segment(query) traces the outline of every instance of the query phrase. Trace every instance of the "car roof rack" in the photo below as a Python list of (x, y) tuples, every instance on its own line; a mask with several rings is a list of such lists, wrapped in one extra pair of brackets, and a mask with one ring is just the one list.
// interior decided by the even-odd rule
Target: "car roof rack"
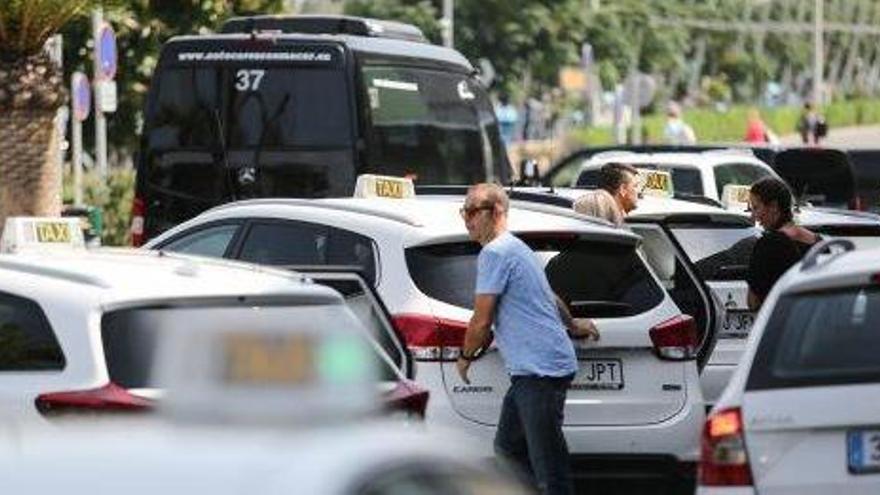
[[(807, 271), (818, 265), (818, 259), (820, 255), (827, 253), (834, 255), (824, 263), (830, 262), (840, 254), (856, 249), (854, 243), (848, 239), (838, 238), (820, 241), (811, 248), (804, 257), (801, 267), (801, 271)], [(831, 249), (837, 247), (841, 248), (841, 251), (835, 254)]]
[(348, 35), (379, 38), (384, 38), (431, 44), (422, 31), (416, 26), (399, 22), (351, 16), (335, 15), (261, 15), (257, 16), (235, 17), (225, 22), (221, 28), (220, 33), (244, 33), (263, 32)]

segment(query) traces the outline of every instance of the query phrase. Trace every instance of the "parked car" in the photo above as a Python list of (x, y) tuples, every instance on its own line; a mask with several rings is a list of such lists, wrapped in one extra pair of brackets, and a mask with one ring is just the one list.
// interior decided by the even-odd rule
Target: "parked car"
[[(388, 406), (398, 405), (417, 414), (423, 413), (428, 393), (406, 379), (412, 365), (406, 353), (387, 354), (385, 349), (393, 349), (397, 336), (392, 332), (381, 336), (380, 327), (374, 325), (370, 336), (334, 290), (311, 283), (300, 274), (247, 264), (136, 250), (107, 250), (61, 249), (52, 241), (50, 250), (21, 249), (15, 254), (0, 254), (0, 326), (6, 329), (0, 359), (0, 411), (1, 415), (54, 419), (77, 413), (143, 412), (151, 410), (162, 393), (151, 383), (149, 374), (153, 353), (153, 317), (163, 326), (188, 330), (194, 318), (206, 318), (218, 323), (263, 306), (266, 313), (282, 312), (291, 322), (316, 321), (344, 326), (377, 341), (376, 359), (384, 364)], [(306, 301), (314, 306), (314, 315), (302, 304)]]
[[(470, 240), (458, 212), (464, 196), (405, 196), (406, 187), (386, 184), (382, 187), (396, 196), (304, 200), (268, 199), (245, 201), (218, 207), (174, 228), (148, 243), (146, 248), (223, 257), (273, 265), (341, 263), (358, 265), (383, 298), (417, 363), (415, 380), (433, 392), (426, 416), (429, 424), (454, 425), (481, 439), (488, 457), (508, 378), (494, 346), (470, 368), (470, 385), (462, 382), (454, 367), (471, 312), (478, 245)], [(699, 341), (693, 319), (679, 311), (637, 251), (638, 236), (554, 207), (514, 199), (509, 214), (509, 228), (542, 257), (551, 284), (577, 317), (593, 317), (603, 336), (598, 343), (577, 344), (580, 369), (570, 390), (565, 412), (565, 430), (577, 473), (601, 472), (602, 476), (631, 475), (633, 466), (653, 475), (673, 477), (687, 472), (695, 452), (699, 420), (705, 414), (695, 364)]]
[(295, 304), (288, 306), (279, 294), (268, 294), (265, 302), (251, 300), (241, 309), (186, 307), (186, 329), (173, 325), (175, 308), (163, 303), (142, 309), (127, 322), (142, 326), (157, 326), (153, 375), (164, 396), (155, 416), (118, 418), (104, 422), (74, 422), (59, 430), (4, 424), (0, 431), (0, 474), (5, 489), (17, 493), (202, 493), (225, 494), (256, 493), (309, 493), (335, 495), (363, 495), (413, 492), (462, 495), (521, 494), (526, 489), (494, 468), (481, 464), (466, 440), (448, 431), (433, 433), (378, 416), (384, 401), (374, 385), (386, 378), (374, 346), (336, 295), (326, 288), (298, 282)]
[(837, 239), (822, 241), (776, 283), (758, 314), (740, 364), (703, 428), (699, 495), (724, 494), (839, 493), (866, 494), (880, 492), (880, 432), (877, 428), (880, 367), (876, 355), (880, 337), (880, 303), (876, 265), (880, 250), (854, 250), (850, 241)]

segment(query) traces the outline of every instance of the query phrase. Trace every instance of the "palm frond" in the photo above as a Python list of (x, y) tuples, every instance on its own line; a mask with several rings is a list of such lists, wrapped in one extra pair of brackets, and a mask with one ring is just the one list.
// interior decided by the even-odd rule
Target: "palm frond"
[(97, 0), (0, 0), (0, 52), (6, 60), (24, 57), (38, 53), (42, 48), (47, 39), (58, 31), (73, 17), (85, 12), (88, 8), (103, 3)]

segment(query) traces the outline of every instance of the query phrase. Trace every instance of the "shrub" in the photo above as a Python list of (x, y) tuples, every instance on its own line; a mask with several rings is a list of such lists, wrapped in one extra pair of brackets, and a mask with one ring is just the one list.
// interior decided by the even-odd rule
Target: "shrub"
[[(112, 246), (123, 246), (129, 244), (130, 211), (134, 194), (135, 171), (127, 168), (110, 168), (106, 183), (100, 179), (99, 174), (94, 170), (86, 171), (83, 176), (83, 198), (85, 205), (97, 207), (101, 209), (103, 220), (102, 244)], [(64, 173), (64, 204), (71, 204), (73, 200), (73, 186), (72, 173)]]

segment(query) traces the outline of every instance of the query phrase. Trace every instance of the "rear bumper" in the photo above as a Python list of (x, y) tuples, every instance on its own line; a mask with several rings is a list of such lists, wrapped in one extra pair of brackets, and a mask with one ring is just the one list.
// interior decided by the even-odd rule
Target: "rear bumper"
[(711, 487), (699, 486), (696, 491), (696, 495), (756, 495), (754, 488), (750, 487)]

